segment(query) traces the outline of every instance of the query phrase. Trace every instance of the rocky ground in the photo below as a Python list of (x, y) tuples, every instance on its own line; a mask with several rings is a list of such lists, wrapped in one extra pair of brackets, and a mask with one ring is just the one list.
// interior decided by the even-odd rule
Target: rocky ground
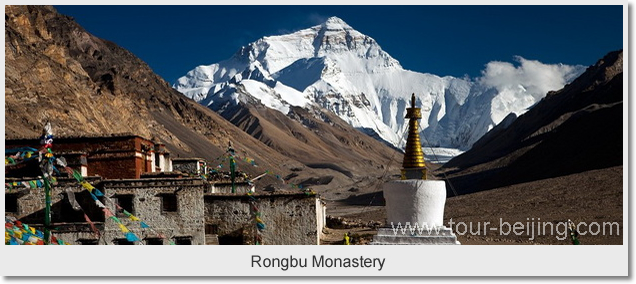
[[(577, 224), (584, 222), (588, 224), (597, 223), (601, 226), (580, 226), (581, 232), (592, 231), (578, 237), (582, 245), (623, 245), (623, 166), (614, 167), (508, 186), (480, 192), (448, 198), (445, 210), (445, 225), (452, 219), (455, 223), (453, 230), (458, 236), (458, 240), (464, 245), (567, 245), (571, 242), (565, 238), (564, 225), (556, 226), (560, 222), (565, 222), (570, 219)], [(386, 217), (385, 206), (349, 205), (345, 202), (328, 202), (327, 214), (341, 219), (334, 218), (341, 226), (333, 225), (326, 229), (323, 244), (341, 244), (345, 233), (349, 232), (352, 237), (352, 244), (367, 244), (377, 231), (375, 227), (383, 225)], [(516, 222), (521, 222), (527, 230), (518, 230), (522, 235), (516, 235), (507, 224), (513, 227)], [(602, 225), (606, 222), (619, 224), (612, 226), (613, 232), (609, 234), (610, 225)], [(484, 233), (484, 222), (489, 222), (489, 229)], [(544, 225), (544, 221), (550, 223), (554, 229), (550, 234), (550, 225)], [(475, 234), (470, 233), (470, 223), (474, 224), (472, 230)], [(539, 230), (539, 225), (544, 226), (545, 230)], [(592, 235), (596, 230), (600, 230), (597, 235)], [(616, 233), (617, 226), (620, 233)], [(603, 235), (603, 226), (606, 231)], [(479, 225), (481, 230), (477, 233)]]

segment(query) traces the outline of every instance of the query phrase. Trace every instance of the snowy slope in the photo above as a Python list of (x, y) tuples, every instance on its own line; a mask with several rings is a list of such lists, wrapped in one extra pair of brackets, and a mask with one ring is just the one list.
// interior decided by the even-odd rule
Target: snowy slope
[(544, 97), (547, 91), (561, 88), (584, 71), (583, 66), (549, 65), (517, 57), (518, 66), (503, 62), (492, 62), (487, 65), (480, 78), (473, 80), (419, 73), (403, 69), (398, 61), (382, 50), (375, 40), (355, 30), (337, 17), (331, 17), (325, 23), (287, 35), (264, 37), (242, 48), (229, 59), (212, 65), (195, 67), (172, 86), (185, 95), (219, 112), (231, 104), (254, 101), (259, 103), (287, 114), (291, 105), (331, 111), (353, 126), (371, 135), (376, 136), (398, 147), (403, 147), (406, 124), (404, 114), (412, 92), (417, 95), (417, 107), (422, 107), (423, 117), (421, 123), (425, 143), (436, 147), (467, 150), (480, 137), (511, 113), (520, 115)]

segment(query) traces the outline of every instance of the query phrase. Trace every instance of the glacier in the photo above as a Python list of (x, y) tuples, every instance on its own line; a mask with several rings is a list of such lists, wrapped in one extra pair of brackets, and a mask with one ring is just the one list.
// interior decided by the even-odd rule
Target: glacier
[(258, 102), (287, 115), (291, 106), (330, 111), (357, 129), (399, 148), (404, 147), (407, 124), (404, 117), (413, 92), (417, 97), (416, 106), (422, 108), (421, 133), (428, 158), (435, 153), (430, 151), (436, 147), (445, 161), (466, 150), (483, 135), (512, 113), (518, 117), (539, 101), (551, 90), (558, 90), (581, 74), (586, 67), (560, 64), (546, 64), (518, 56), (514, 58), (516, 64), (495, 61), (487, 63), (479, 78), (471, 79), (436, 75), (405, 70), (398, 61), (385, 52), (374, 39), (357, 31), (337, 17), (331, 17), (324, 23), (286, 35), (266, 36), (239, 49), (231, 58), (214, 64), (198, 66), (176, 81), (172, 87), (184, 95), (220, 113), (231, 105)]

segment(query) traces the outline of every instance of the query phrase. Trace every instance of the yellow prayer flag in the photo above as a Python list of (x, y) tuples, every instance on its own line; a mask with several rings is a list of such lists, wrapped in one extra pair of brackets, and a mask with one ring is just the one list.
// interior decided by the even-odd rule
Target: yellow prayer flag
[(135, 221), (140, 221), (140, 219), (133, 215), (130, 215), (129, 218), (130, 220)]
[(122, 224), (118, 224), (123, 233), (126, 233), (130, 231)]
[(33, 227), (29, 227), (29, 228), (32, 233), (32, 234), (36, 234), (36, 231)]
[(91, 184), (85, 181), (83, 181), (82, 180), (81, 185), (91, 193), (94, 188)]

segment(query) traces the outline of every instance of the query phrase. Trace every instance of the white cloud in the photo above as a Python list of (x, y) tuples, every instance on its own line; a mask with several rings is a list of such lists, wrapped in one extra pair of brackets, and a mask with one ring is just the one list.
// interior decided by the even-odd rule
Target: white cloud
[(308, 21), (314, 25), (318, 25), (324, 23), (330, 17), (317, 13), (311, 13), (308, 17)]
[(519, 63), (519, 67), (507, 62), (493, 61), (486, 64), (486, 68), (482, 72), (482, 77), (476, 80), (484, 86), (495, 88), (501, 92), (519, 90), (531, 95), (537, 100), (545, 96), (548, 91), (561, 89), (566, 84), (578, 76), (585, 70), (584, 66), (578, 65), (574, 66), (561, 64), (545, 64), (535, 60), (528, 60), (520, 56), (516, 56), (515, 61)]
[(489, 62), (486, 67), (482, 72), (482, 77), (476, 79), (477, 84), (481, 85), (484, 89), (497, 89), (497, 94), (490, 102), (490, 112), (493, 122), (496, 124), (503, 120), (510, 112), (520, 115), (543, 98), (549, 91), (561, 89), (572, 80), (577, 77), (585, 70), (584, 66), (579, 65), (573, 66), (561, 64), (545, 64), (535, 60), (528, 60), (516, 55), (515, 60), (519, 65), (515, 67), (512, 63), (496, 61)]

